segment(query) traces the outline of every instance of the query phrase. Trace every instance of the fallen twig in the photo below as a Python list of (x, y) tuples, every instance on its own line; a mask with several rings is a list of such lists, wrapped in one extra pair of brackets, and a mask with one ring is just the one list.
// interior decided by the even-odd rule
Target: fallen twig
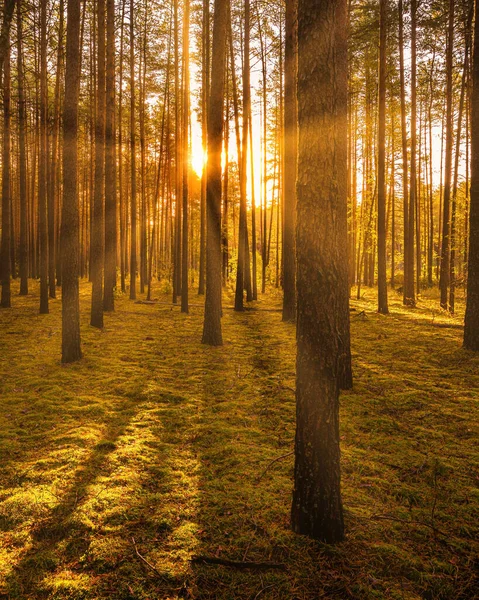
[(146, 558), (141, 555), (137, 547), (134, 537), (131, 538), (136, 554), (140, 560), (144, 562), (151, 570), (155, 572), (158, 577), (163, 578), (163, 576)]
[(194, 564), (203, 564), (218, 565), (241, 569), (248, 569), (267, 570), (271, 569), (282, 570), (286, 570), (286, 565), (282, 563), (264, 562), (241, 561), (237, 561), (202, 555), (199, 555), (191, 558), (191, 562)]
[(277, 462), (294, 454), (294, 451), (291, 451), (274, 459), (269, 463), (261, 474), (257, 477), (256, 482), (259, 482), (269, 469), (271, 466)]
[(423, 521), (415, 520), (403, 519), (391, 516), (385, 515), (372, 515), (369, 519), (376, 520), (388, 520), (397, 522), (409, 525), (417, 525), (426, 527), (432, 530), (435, 534), (439, 534), (448, 538), (450, 535), (442, 531), (433, 525)]

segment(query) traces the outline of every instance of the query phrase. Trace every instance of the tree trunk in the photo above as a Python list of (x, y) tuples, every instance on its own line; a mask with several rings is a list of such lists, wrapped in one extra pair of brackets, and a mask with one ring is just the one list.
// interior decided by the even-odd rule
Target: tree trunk
[(95, 327), (103, 328), (103, 281), (104, 259), (104, 205), (105, 183), (105, 0), (97, 0), (97, 102), (95, 132), (95, 172), (93, 206), (92, 235), (93, 240), (91, 261), (92, 287), (91, 319), (90, 324)]
[(40, 260), (40, 314), (45, 314), (49, 313), (48, 298), (48, 230), (47, 197), (47, 162), (48, 158), (47, 137), (47, 103), (48, 99), (47, 80), (47, 0), (41, 0), (40, 11), (40, 121), (40, 141), (38, 181), (39, 240)]
[(81, 359), (79, 288), (78, 274), (79, 270), (79, 220), (77, 178), (78, 170), (78, 109), (80, 68), (80, 0), (68, 0), (67, 9), (67, 28), (65, 82), (65, 93), (63, 113), (63, 199), (61, 228), (62, 276), (62, 362), (68, 363)]
[(407, 305), (407, 295), (406, 291), (407, 285), (409, 257), (408, 255), (409, 245), (409, 204), (408, 181), (408, 152), (407, 137), (406, 114), (405, 83), (404, 56), (403, 10), (403, 1), (399, 0), (398, 6), (399, 18), (399, 53), (400, 77), (401, 130), (402, 150), (402, 169), (403, 191), (403, 261), (404, 265), (403, 274), (404, 279), (403, 286), (403, 303)]
[(248, 288), (247, 298), (249, 301), (252, 297), (251, 288), (251, 282), (249, 262), (249, 251), (247, 221), (246, 189), (247, 181), (247, 166), (250, 106), (250, 72), (249, 65), (250, 43), (250, 0), (244, 0), (244, 49), (243, 72), (243, 119), (242, 146), (240, 158), (241, 165), (240, 172), (240, 203), (237, 274), (235, 296), (235, 311), (242, 311), (244, 308), (244, 288)]
[(224, 116), (224, 89), (228, 0), (215, 0), (212, 51), (212, 70), (215, 75), (212, 79), (208, 110), (208, 162), (207, 185), (207, 211), (206, 215), (207, 229), (206, 278), (206, 289), (205, 310), (202, 343), (217, 346), (222, 345), (221, 318), (221, 303), (222, 281), (221, 270), (222, 262), (221, 239), (221, 162)]
[(188, 266), (189, 253), (188, 234), (188, 226), (189, 222), (188, 217), (189, 179), (189, 125), (190, 121), (189, 114), (190, 110), (189, 95), (189, 78), (190, 74), (189, 65), (189, 38), (190, 16), (190, 0), (185, 0), (184, 6), (183, 23), (183, 86), (182, 153), (182, 233), (181, 256), (181, 313), (189, 313), (188, 298), (188, 285), (189, 287), (188, 275), (189, 271)]
[(5, 0), (3, 14), (3, 18), (0, 36), (0, 81), (2, 76), (2, 71), (4, 67), (7, 54), (10, 52), (10, 28), (14, 10), (17, 0)]
[(11, 119), (10, 110), (10, 102), (11, 98), (10, 87), (11, 78), (10, 73), (10, 52), (9, 39), (7, 39), (7, 50), (4, 55), (3, 76), (3, 107), (4, 111), (3, 120), (2, 179), (2, 232), (0, 266), (2, 287), (0, 304), (2, 308), (11, 308), (11, 288), (10, 284), (11, 274), (10, 247), (11, 226), (10, 175), (10, 164), (11, 136), (10, 123)]
[(298, 0), (298, 114), (299, 120), (297, 230), (297, 288), (298, 298), (297, 345), (297, 419), (295, 449), (295, 479), (292, 508), (292, 526), (295, 531), (329, 543), (340, 542), (344, 536), (343, 514), (340, 487), (339, 412), (339, 375), (343, 345), (340, 340), (344, 313), (348, 314), (347, 297), (347, 21), (347, 4), (345, 0)]
[(210, 19), (209, 0), (203, 0), (202, 44), (202, 106), (201, 110), (202, 124), (202, 137), (203, 165), (201, 181), (200, 230), (200, 258), (198, 294), (202, 296), (205, 292), (205, 265), (206, 243), (206, 214), (207, 174), (207, 165), (203, 163), (207, 156), (208, 116), (209, 91), (210, 69), (210, 35), (209, 31), (210, 23)]
[[(63, 0), (60, 0), (59, 9), (59, 27), (58, 36), (57, 59), (55, 83), (53, 129), (51, 155), (49, 172), (48, 191), (48, 224), (49, 246), (49, 292), (50, 298), (56, 298), (56, 283), (55, 279), (56, 273), (58, 244), (57, 235), (57, 224), (60, 219), (59, 206), (57, 202), (58, 152), (60, 133), (60, 105), (63, 53), (63, 19), (64, 7)], [(57, 274), (57, 280), (61, 281), (61, 274)]]
[(116, 286), (117, 246), (117, 226), (116, 171), (117, 167), (116, 154), (115, 107), (115, 0), (107, 0), (106, 9), (107, 13), (106, 34), (106, 108), (105, 131), (105, 275), (103, 305), (104, 311), (114, 311), (114, 290)]
[(464, 348), (479, 352), (479, 20), (477, 16), (479, 12), (479, 1), (475, 0), (475, 10), (476, 16), (474, 28), (474, 43), (472, 67), (471, 121), (471, 188), (470, 195), (468, 273), (467, 296), (464, 335)]
[(283, 289), (284, 293), (282, 317), (283, 321), (296, 321), (295, 240), (296, 200), (297, 148), (297, 109), (296, 88), (297, 66), (297, 0), (286, 0), (285, 29), (284, 91), (284, 186), (283, 196), (284, 208), (283, 239)]
[(449, 13), (447, 33), (446, 58), (446, 142), (443, 209), (441, 260), (440, 275), (440, 304), (443, 309), (448, 309), (448, 291), (450, 280), (450, 206), (452, 171), (453, 135), (453, 66), (454, 22), (454, 0), (449, 0)]
[(408, 217), (406, 225), (408, 231), (407, 236), (406, 268), (404, 290), (405, 288), (405, 296), (404, 303), (409, 306), (415, 306), (414, 260), (414, 244), (416, 195), (416, 188), (417, 184), (416, 175), (416, 171), (417, 167), (416, 162), (417, 126), (416, 122), (417, 116), (417, 99), (416, 85), (417, 77), (416, 44), (417, 4), (416, 0), (411, 0), (411, 91), (411, 114), (410, 118), (411, 128), (411, 148), (410, 171), (410, 181), (409, 196)]
[(386, 152), (385, 148), (386, 140), (386, 60), (387, 20), (387, 0), (380, 0), (379, 69), (379, 105), (378, 128), (378, 214), (377, 229), (378, 235), (377, 239), (378, 247), (378, 312), (382, 314), (388, 314), (387, 274), (386, 269)]
[(130, 207), (131, 213), (131, 230), (130, 253), (130, 292), (129, 296), (131, 300), (136, 300), (136, 282), (137, 260), (137, 209), (136, 186), (136, 145), (135, 122), (135, 61), (134, 38), (134, 0), (130, 0), (130, 163), (131, 195), (131, 203)]
[(19, 257), (20, 279), (20, 295), (24, 295), (28, 294), (28, 210), (26, 156), (26, 124), (25, 101), (23, 60), (23, 41), (22, 0), (18, 0), (17, 9), (17, 68), (18, 90), (18, 117), (19, 139), (19, 183), (20, 205), (20, 248)]

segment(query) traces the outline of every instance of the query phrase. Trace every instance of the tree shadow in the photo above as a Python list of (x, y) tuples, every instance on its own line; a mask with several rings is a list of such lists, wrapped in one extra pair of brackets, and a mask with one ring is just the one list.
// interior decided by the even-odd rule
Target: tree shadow
[(88, 458), (77, 469), (73, 480), (64, 492), (59, 502), (51, 509), (47, 515), (34, 525), (31, 534), (32, 544), (13, 569), (7, 579), (6, 586), (9, 598), (39, 598), (48, 596), (47, 590), (43, 593), (41, 584), (46, 575), (56, 569), (59, 561), (60, 545), (67, 544), (60, 550), (71, 557), (82, 554), (88, 546), (91, 529), (79, 519), (75, 518), (75, 513), (88, 498), (88, 488), (95, 483), (107, 466), (108, 458), (116, 448), (116, 444), (141, 406), (140, 402), (128, 399), (119, 406), (116, 417), (108, 423), (107, 429), (100, 442), (93, 447)]

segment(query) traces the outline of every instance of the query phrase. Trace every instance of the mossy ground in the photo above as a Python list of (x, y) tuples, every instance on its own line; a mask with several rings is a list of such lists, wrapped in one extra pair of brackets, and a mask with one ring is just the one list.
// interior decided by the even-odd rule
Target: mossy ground
[[(88, 327), (89, 286), (82, 283), (82, 329), (84, 360), (68, 367), (60, 364), (60, 300), (51, 301), (51, 314), (38, 316), (38, 288), (26, 298), (13, 296), (14, 309), (0, 311), (1, 346), (0, 383), (0, 597), (12, 599), (164, 599), (168, 598), (251, 599), (478, 599), (479, 474), (478, 439), (479, 393), (479, 358), (461, 348), (461, 313), (455, 319), (436, 309), (438, 300), (423, 296), (417, 309), (403, 309), (398, 295), (391, 291), (391, 316), (376, 314), (374, 290), (365, 289), (362, 301), (352, 301), (352, 335), (355, 387), (342, 395), (341, 418), (343, 492), (348, 540), (332, 548), (289, 532), (294, 430), (294, 326), (281, 323), (280, 299), (272, 294), (241, 315), (225, 309), (223, 348), (201, 346), (202, 309), (197, 298), (187, 317), (171, 306), (166, 294), (158, 304), (138, 304), (119, 296), (115, 313), (106, 316), (102, 332)], [(238, 560), (285, 562), (286, 571), (243, 571), (226, 567), (191, 564), (194, 554)]]

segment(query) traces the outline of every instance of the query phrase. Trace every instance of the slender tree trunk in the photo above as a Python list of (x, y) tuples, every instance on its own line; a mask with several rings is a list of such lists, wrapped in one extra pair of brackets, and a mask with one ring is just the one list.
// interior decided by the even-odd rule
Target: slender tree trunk
[(11, 82), (10, 67), (10, 49), (9, 40), (7, 37), (7, 49), (4, 54), (3, 77), (3, 137), (2, 160), (2, 231), (0, 265), (2, 287), (0, 305), (3, 308), (11, 308), (11, 262), (10, 258), (11, 246), (11, 201), (10, 197), (11, 189), (10, 173), (11, 169), (11, 128), (10, 124), (11, 118), (10, 110), (11, 94), (10, 86)]
[(118, 117), (118, 161), (119, 183), (119, 205), (120, 245), (120, 275), (121, 289), (122, 293), (126, 293), (126, 218), (125, 195), (123, 187), (123, 87), (123, 72), (124, 50), (124, 26), (125, 18), (126, 0), (123, 0), (122, 7), (120, 43), (119, 80)]
[(417, 0), (411, 0), (411, 115), (410, 119), (411, 127), (411, 145), (410, 178), (408, 217), (406, 226), (408, 231), (407, 240), (408, 245), (406, 254), (407, 260), (406, 266), (405, 289), (405, 304), (409, 306), (415, 306), (414, 260), (415, 212), (417, 191), (416, 168), (417, 170), (416, 159), (417, 131), (417, 99), (416, 83), (417, 79), (416, 44), (417, 12)]
[(134, 37), (134, 0), (130, 0), (130, 152), (131, 206), (130, 205), (131, 215), (130, 268), (130, 299), (135, 300), (136, 296), (137, 248), (137, 209), (136, 186), (136, 139), (135, 126), (136, 122), (135, 111), (135, 60)]
[(250, 83), (249, 57), (250, 49), (250, 0), (244, 0), (244, 49), (243, 72), (243, 124), (240, 177), (240, 185), (242, 189), (240, 192), (240, 210), (239, 223), (238, 254), (237, 273), (235, 297), (235, 311), (242, 311), (244, 308), (244, 293), (245, 281), (247, 284), (247, 273), (249, 269), (249, 251), (247, 239), (247, 211), (246, 200), (247, 166), (249, 125)]
[(182, 125), (180, 121), (180, 106), (179, 59), (179, 31), (178, 0), (174, 0), (174, 52), (175, 74), (174, 90), (175, 106), (175, 207), (174, 224), (173, 247), (173, 303), (177, 304), (177, 297), (181, 292), (181, 204), (182, 200), (181, 195), (182, 168), (181, 159), (181, 133)]
[(398, 6), (399, 18), (399, 53), (400, 75), (401, 128), (402, 150), (402, 169), (403, 191), (403, 250), (404, 254), (403, 258), (404, 266), (403, 303), (407, 305), (407, 294), (406, 290), (407, 286), (408, 269), (409, 259), (408, 253), (409, 247), (409, 204), (408, 181), (408, 152), (407, 137), (406, 114), (405, 83), (404, 56), (403, 10), (403, 1), (399, 0)]
[(433, 70), (435, 58), (435, 50), (434, 48), (430, 77), (430, 100), (428, 112), (429, 128), (429, 152), (430, 156), (429, 165), (429, 178), (430, 182), (429, 195), (429, 234), (428, 257), (428, 285), (432, 287), (433, 283), (433, 267), (434, 245), (434, 223), (433, 188), (433, 144), (432, 139), (433, 121), (432, 114), (434, 95)]
[(283, 321), (295, 321), (296, 317), (295, 244), (296, 208), (297, 141), (297, 110), (296, 87), (297, 65), (297, 0), (286, 0), (285, 31), (284, 89), (284, 189), (283, 193), (284, 211), (283, 236), (283, 289), (284, 293), (282, 317)]
[(61, 230), (62, 274), (62, 362), (68, 363), (81, 359), (79, 288), (79, 219), (77, 182), (78, 172), (78, 108), (80, 69), (80, 0), (67, 0), (67, 28), (65, 82), (65, 94), (63, 112), (63, 198)]
[(18, 117), (19, 139), (19, 183), (20, 205), (20, 249), (19, 256), (20, 278), (20, 295), (24, 295), (28, 294), (28, 209), (27, 186), (26, 153), (26, 123), (25, 102), (24, 79), (23, 56), (23, 39), (22, 0), (17, 0), (17, 68), (18, 90)]
[(40, 12), (40, 133), (39, 170), (38, 174), (39, 180), (38, 185), (39, 235), (40, 263), (40, 314), (45, 314), (49, 313), (48, 298), (48, 225), (47, 202), (47, 161), (48, 157), (47, 134), (47, 104), (48, 100), (47, 81), (47, 0), (41, 0)]
[(388, 314), (387, 276), (386, 267), (386, 151), (385, 147), (386, 139), (386, 64), (387, 16), (387, 0), (380, 0), (380, 33), (379, 50), (380, 54), (379, 61), (379, 106), (378, 131), (378, 230), (378, 312), (382, 314)]
[[(208, 121), (209, 84), (210, 76), (210, 36), (209, 31), (210, 23), (209, 0), (203, 0), (202, 44), (202, 138), (203, 160), (207, 155), (207, 141), (208, 133), (207, 129)], [(207, 165), (203, 164), (201, 183), (200, 227), (200, 256), (199, 283), (198, 294), (202, 296), (205, 292), (205, 267), (206, 245), (206, 197), (207, 175)]]
[(5, 0), (3, 14), (2, 28), (0, 34), (0, 81), (2, 76), (2, 71), (4, 67), (7, 54), (10, 52), (10, 28), (14, 10), (17, 0)]
[(189, 285), (188, 276), (189, 271), (188, 266), (189, 253), (188, 236), (188, 224), (189, 172), (189, 125), (190, 121), (189, 116), (190, 107), (189, 98), (189, 38), (190, 16), (190, 0), (185, 0), (184, 6), (183, 23), (183, 96), (182, 151), (182, 247), (181, 261), (181, 313), (189, 313), (188, 298), (188, 289)]
[(147, 276), (147, 241), (148, 237), (147, 228), (147, 206), (146, 183), (146, 150), (145, 119), (146, 105), (145, 107), (146, 93), (146, 62), (147, 54), (146, 50), (147, 46), (148, 10), (148, 5), (147, 0), (145, 0), (145, 20), (140, 61), (139, 77), (140, 83), (140, 100), (139, 115), (140, 137), (141, 187), (140, 253), (140, 293), (144, 293)]
[[(455, 310), (456, 269), (456, 253), (457, 237), (456, 224), (457, 198), (459, 167), (459, 160), (461, 147), (462, 125), (465, 98), (466, 82), (467, 72), (469, 68), (469, 41), (466, 39), (461, 87), (458, 115), (458, 120), (456, 138), (456, 146), (452, 195), (451, 216), (450, 241), (450, 270), (449, 309), (452, 314)], [(469, 22), (466, 29), (471, 28)]]
[(92, 235), (92, 254), (91, 258), (92, 290), (91, 317), (90, 324), (95, 327), (103, 328), (103, 283), (104, 261), (104, 205), (105, 181), (105, 74), (105, 0), (97, 0), (97, 104), (95, 130), (95, 170), (93, 208)]
[(106, 102), (105, 129), (105, 267), (105, 275), (103, 305), (104, 311), (114, 311), (114, 290), (116, 286), (117, 246), (117, 220), (116, 171), (117, 167), (116, 154), (115, 108), (115, 0), (107, 0), (106, 7)]
[(454, 0), (449, 0), (449, 12), (447, 34), (446, 59), (446, 140), (444, 184), (442, 245), (441, 250), (440, 284), (441, 306), (444, 310), (448, 308), (448, 291), (450, 280), (450, 208), (452, 173), (453, 135), (453, 67), (454, 23)]
[(396, 267), (396, 209), (395, 186), (395, 129), (394, 106), (391, 118), (391, 168), (390, 183), (391, 205), (391, 288), (395, 289)]
[(251, 186), (251, 226), (252, 248), (252, 265), (251, 286), (252, 300), (254, 301), (258, 299), (257, 285), (257, 247), (256, 224), (256, 209), (255, 186), (254, 152), (253, 143), (253, 124), (251, 102), (248, 110), (250, 110), (249, 121), (249, 150), (250, 164)]
[(228, 81), (228, 70), (227, 63), (225, 68), (226, 82), (226, 104), (224, 124), (224, 142), (223, 142), (225, 161), (225, 165), (223, 177), (223, 192), (222, 196), (223, 202), (222, 227), (222, 237), (221, 241), (222, 251), (222, 274), (223, 284), (226, 284), (229, 277), (229, 243), (228, 230), (229, 208), (229, 129), (230, 103)]
[[(55, 282), (57, 259), (57, 223), (60, 218), (56, 200), (57, 192), (57, 180), (58, 174), (57, 165), (60, 128), (60, 102), (63, 54), (63, 21), (64, 5), (63, 0), (60, 0), (59, 9), (59, 24), (55, 86), (53, 128), (51, 155), (48, 186), (48, 220), (49, 264), (49, 294), (50, 298), (56, 298), (56, 282)], [(61, 283), (61, 276), (58, 277)]]
[(298, 0), (298, 113), (299, 119), (297, 233), (297, 285), (298, 301), (297, 342), (298, 346), (296, 386), (297, 418), (295, 448), (295, 478), (291, 516), (293, 530), (329, 543), (340, 542), (344, 536), (343, 514), (340, 487), (339, 413), (339, 379), (343, 344), (341, 338), (345, 313), (348, 318), (347, 251), (347, 4), (345, 0)]

